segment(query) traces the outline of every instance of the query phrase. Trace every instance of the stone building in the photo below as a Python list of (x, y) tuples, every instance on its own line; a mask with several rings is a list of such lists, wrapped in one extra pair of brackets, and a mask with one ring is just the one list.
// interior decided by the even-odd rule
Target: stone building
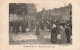
[(70, 3), (68, 6), (62, 7), (62, 20), (72, 20), (72, 5)]
[(62, 20), (72, 20), (72, 5), (70, 4), (66, 6), (58, 8), (57, 8), (46, 10), (43, 8), (42, 11), (38, 12), (36, 11), (36, 7), (33, 3), (31, 4), (32, 3), (27, 3), (27, 6), (26, 4), (27, 9), (25, 9), (29, 11), (28, 12), (26, 15), (21, 16), (14, 14), (9, 14), (10, 18), (9, 16), (10, 20), (10, 21), (17, 20), (25, 20), (23, 19), (28, 20), (35, 20), (37, 15), (39, 16), (39, 18), (38, 16), (39, 20), (55, 20), (53, 21)]
[(71, 20), (72, 18), (72, 5), (70, 4), (64, 7), (56, 8), (47, 10), (43, 9), (42, 8), (41, 14), (42, 12), (42, 19), (45, 20), (55, 20), (53, 21), (62, 20)]

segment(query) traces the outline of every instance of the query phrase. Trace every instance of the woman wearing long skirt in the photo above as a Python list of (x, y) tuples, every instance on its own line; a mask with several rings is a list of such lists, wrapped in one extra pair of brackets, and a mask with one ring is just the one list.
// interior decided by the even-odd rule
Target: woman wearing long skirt
[(56, 43), (57, 41), (57, 30), (56, 32), (57, 29), (55, 24), (53, 24), (53, 26), (51, 30), (51, 43)]
[(67, 38), (64, 26), (62, 25), (61, 24), (60, 28), (61, 40), (60, 38), (61, 44), (66, 44), (67, 42)]

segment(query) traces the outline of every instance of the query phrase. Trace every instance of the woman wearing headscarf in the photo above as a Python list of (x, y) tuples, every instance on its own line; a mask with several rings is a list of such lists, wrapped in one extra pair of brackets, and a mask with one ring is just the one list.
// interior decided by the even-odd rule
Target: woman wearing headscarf
[(67, 42), (67, 38), (65, 30), (65, 26), (64, 28), (65, 24), (61, 24), (60, 27), (60, 31), (59, 29), (61, 36), (61, 40), (60, 38), (61, 44), (66, 44)]
[(57, 30), (56, 32), (57, 29), (55, 24), (53, 24), (53, 26), (51, 30), (51, 43), (56, 43), (57, 41)]

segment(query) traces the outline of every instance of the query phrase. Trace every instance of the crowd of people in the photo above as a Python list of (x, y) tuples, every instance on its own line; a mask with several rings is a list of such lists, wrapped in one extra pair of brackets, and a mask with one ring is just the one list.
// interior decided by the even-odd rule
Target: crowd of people
[[(66, 44), (64, 43), (70, 43), (71, 42), (72, 30), (72, 22), (70, 21), (57, 21), (49, 20), (45, 21), (47, 20), (43, 20), (38, 22), (39, 28), (39, 29), (43, 30), (48, 29), (49, 31), (50, 33), (51, 31), (51, 41), (50, 39), (51, 43), (56, 43), (58, 39), (60, 42), (60, 43)], [(27, 20), (21, 21), (15, 20), (17, 21), (10, 22), (9, 25), (9, 31), (11, 31), (17, 33), (21, 31), (22, 33), (26, 33), (27, 31), (26, 30), (27, 28), (31, 30), (28, 30), (31, 32), (32, 31), (36, 28), (37, 24), (36, 26), (36, 21), (30, 20), (32, 21)]]
[(52, 43), (56, 43), (57, 41), (62, 44), (64, 44), (71, 43), (72, 39), (72, 23), (70, 21), (66, 22), (64, 22), (66, 21), (62, 22), (59, 24), (58, 25), (54, 23), (52, 28), (51, 31), (51, 41)]
[(29, 21), (23, 20), (25, 21), (14, 20), (16, 21), (9, 22), (9, 31), (11, 31), (17, 33), (21, 31), (22, 33), (26, 33), (26, 28), (28, 28), (32, 30), (34, 26), (34, 22), (33, 21)]
[[(22, 32), (26, 32), (26, 29), (30, 29), (30, 31), (33, 31), (35, 29), (36, 25), (37, 22), (32, 20), (31, 21), (27, 20), (22, 21), (16, 20), (15, 21), (9, 22), (9, 31), (15, 32), (16, 33), (22, 31)], [(49, 29), (50, 32), (52, 25), (52, 24), (55, 22), (51, 21), (46, 20), (48, 21), (42, 20), (44, 21), (40, 21), (38, 22), (39, 28), (40, 29), (42, 30)]]

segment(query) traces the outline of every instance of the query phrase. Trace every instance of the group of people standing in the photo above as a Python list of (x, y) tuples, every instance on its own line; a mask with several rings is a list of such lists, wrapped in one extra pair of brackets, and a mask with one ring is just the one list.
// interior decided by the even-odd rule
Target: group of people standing
[(21, 21), (15, 20), (17, 21), (10, 22), (9, 25), (9, 32), (11, 29), (12, 32), (17, 33), (21, 30), (22, 30), (22, 33), (26, 32), (26, 28), (28, 28), (28, 21)]
[[(20, 30), (23, 32), (26, 32), (26, 29), (30, 29), (30, 32), (34, 30), (36, 26), (36, 24), (37, 22), (32, 20), (28, 21), (30, 20), (18, 21), (20, 20), (14, 20), (16, 21), (9, 22), (9, 30), (13, 30), (11, 31), (16, 33), (21, 31)], [(46, 29), (44, 28), (49, 29), (50, 32), (53, 22), (51, 21), (39, 21), (38, 23), (39, 29), (44, 30)]]
[(58, 24), (58, 25), (54, 23), (52, 28), (51, 31), (51, 43), (61, 43), (62, 44), (71, 43), (72, 30), (71, 23), (62, 23)]
[[(71, 42), (72, 30), (72, 23), (69, 21), (64, 22), (58, 21), (54, 22), (56, 21), (41, 21), (37, 23), (39, 24), (38, 25), (39, 29), (44, 30), (45, 30), (45, 28), (49, 30), (51, 33), (51, 41), (50, 39), (51, 43), (55, 43), (58, 42), (63, 44), (70, 43)], [(27, 21), (23, 20), (25, 21), (21, 21), (15, 20), (17, 21), (10, 22), (9, 25), (9, 29), (13, 31), (12, 32), (18, 33), (20, 30), (21, 28), (22, 32), (22, 33), (26, 33), (26, 28), (29, 28), (31, 32), (34, 28), (35, 30), (36, 25), (37, 26), (35, 21), (31, 20), (33, 21)]]

